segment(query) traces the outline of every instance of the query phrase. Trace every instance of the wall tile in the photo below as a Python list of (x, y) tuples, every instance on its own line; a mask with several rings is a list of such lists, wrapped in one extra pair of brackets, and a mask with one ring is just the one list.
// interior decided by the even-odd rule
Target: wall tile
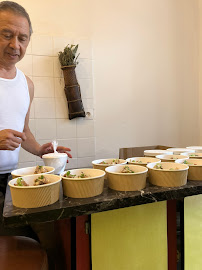
[(78, 138), (77, 141), (78, 153), (78, 157), (90, 157), (95, 155), (95, 138)]
[(54, 65), (54, 77), (59, 77), (59, 78), (63, 77), (63, 73), (61, 67), (58, 57), (53, 57)]
[(73, 158), (77, 158), (77, 145), (76, 138), (74, 139), (63, 140), (57, 139), (58, 143), (58, 145), (70, 148), (71, 149), (70, 154), (71, 154)]
[(35, 98), (35, 118), (55, 118), (55, 102), (54, 98)]
[(36, 156), (28, 152), (21, 147), (19, 157), (19, 162), (36, 162)]
[(68, 37), (55, 37), (57, 36), (53, 37), (53, 48), (54, 56), (58, 56), (59, 51), (63, 51), (65, 47), (69, 44), (72, 44), (73, 43), (73, 39)]
[(93, 98), (93, 86), (92, 79), (78, 79), (78, 83), (80, 84), (81, 94), (82, 98)]
[(15, 65), (24, 73), (26, 74), (24, 75), (31, 76), (32, 76), (33, 72), (32, 66), (33, 64), (33, 59), (32, 55), (25, 55), (23, 59)]
[(33, 76), (51, 77), (53, 77), (53, 57), (45, 56), (35, 56), (34, 54), (33, 59)]
[(57, 138), (60, 139), (76, 138), (76, 119), (68, 120), (70, 119), (58, 119), (56, 120), (57, 130)]
[(50, 77), (33, 77), (33, 82), (35, 87), (34, 96), (37, 97), (54, 97), (54, 79)]
[(56, 104), (56, 118), (67, 119), (68, 119), (68, 105), (66, 99), (67, 98), (55, 98)]
[(30, 110), (30, 118), (34, 118), (35, 116), (35, 109), (34, 106), (35, 108), (34, 103), (34, 99), (33, 99)]
[(87, 99), (83, 98), (82, 101), (83, 99), (83, 105), (85, 109), (93, 109), (94, 108), (93, 99)]
[(64, 85), (65, 87), (64, 83), (64, 79), (62, 78), (54, 78), (54, 83), (55, 93), (55, 97), (58, 97), (65, 98)]
[(84, 118), (77, 118), (77, 138), (83, 138), (94, 137), (94, 121), (92, 120), (87, 120)]
[(33, 119), (29, 119), (29, 126), (30, 130), (35, 137), (36, 134), (36, 130), (35, 121), (37, 120)]
[(78, 168), (90, 168), (94, 167), (92, 165), (92, 161), (95, 160), (95, 156), (91, 156), (93, 157), (78, 158)]
[(32, 54), (35, 55), (41, 55), (45, 56), (45, 55), (49, 56), (53, 56), (53, 38), (50, 36), (45, 35), (41, 35), (33, 34), (32, 37)]
[(78, 165), (77, 164), (77, 158), (72, 158), (71, 160), (70, 158), (65, 168), (65, 170), (76, 169)]
[(39, 139), (50, 141), (54, 140), (56, 137), (56, 120), (54, 119), (36, 119), (36, 137), (37, 141)]
[(79, 63), (76, 68), (76, 72), (78, 79), (83, 79), (92, 78), (92, 61), (88, 59), (81, 59), (80, 58)]
[(30, 40), (29, 44), (26, 50), (26, 55), (32, 54), (32, 40)]
[(79, 58), (78, 58), (80, 62), (80, 58), (86, 58), (91, 59), (92, 57), (92, 47), (91, 40), (86, 38), (82, 38), (80, 39), (75, 39), (74, 42), (75, 46), (77, 44), (79, 44), (78, 51), (79, 54), (80, 52)]
[(18, 163), (18, 168), (20, 168), (31, 167), (36, 166), (36, 162), (24, 162), (22, 163)]

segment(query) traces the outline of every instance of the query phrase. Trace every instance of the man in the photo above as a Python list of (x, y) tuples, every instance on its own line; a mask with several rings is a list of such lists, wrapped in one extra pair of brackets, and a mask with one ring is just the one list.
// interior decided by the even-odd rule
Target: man
[[(34, 86), (32, 81), (14, 66), (24, 57), (32, 32), (32, 25), (28, 14), (22, 6), (14, 2), (8, 1), (0, 2), (0, 191), (5, 193), (6, 189), (7, 179), (10, 172), (17, 167), (20, 148), (21, 145), (26, 151), (41, 157), (45, 153), (53, 152), (52, 144), (50, 143), (40, 145), (35, 139), (29, 128), (29, 120), (30, 108), (34, 95)], [(57, 149), (58, 152), (65, 152), (71, 159), (70, 149), (60, 146)]]

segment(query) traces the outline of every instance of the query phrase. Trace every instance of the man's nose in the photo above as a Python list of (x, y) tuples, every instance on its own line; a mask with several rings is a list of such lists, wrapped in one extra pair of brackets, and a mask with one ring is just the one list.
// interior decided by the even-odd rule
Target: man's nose
[(10, 42), (9, 46), (14, 49), (19, 49), (19, 42), (17, 38), (18, 37), (13, 37), (10, 41)]

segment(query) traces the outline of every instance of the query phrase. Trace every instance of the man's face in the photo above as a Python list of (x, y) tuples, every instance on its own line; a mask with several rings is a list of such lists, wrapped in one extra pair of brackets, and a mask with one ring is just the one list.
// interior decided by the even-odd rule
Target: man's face
[(22, 59), (26, 51), (26, 49), (29, 43), (30, 38), (29, 29), (29, 24), (26, 18), (15, 14), (9, 11), (3, 11), (1, 12), (0, 13), (0, 66), (3, 67), (11, 67), (15, 66), (16, 63)]

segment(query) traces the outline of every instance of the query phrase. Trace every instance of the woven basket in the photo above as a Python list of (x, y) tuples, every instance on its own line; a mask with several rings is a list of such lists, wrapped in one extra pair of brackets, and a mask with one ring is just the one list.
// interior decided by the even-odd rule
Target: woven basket
[(75, 71), (76, 65), (73, 65), (69, 66), (64, 66), (60, 68), (64, 71), (63, 72), (65, 84), (65, 86), (70, 86), (78, 84), (78, 83)]

